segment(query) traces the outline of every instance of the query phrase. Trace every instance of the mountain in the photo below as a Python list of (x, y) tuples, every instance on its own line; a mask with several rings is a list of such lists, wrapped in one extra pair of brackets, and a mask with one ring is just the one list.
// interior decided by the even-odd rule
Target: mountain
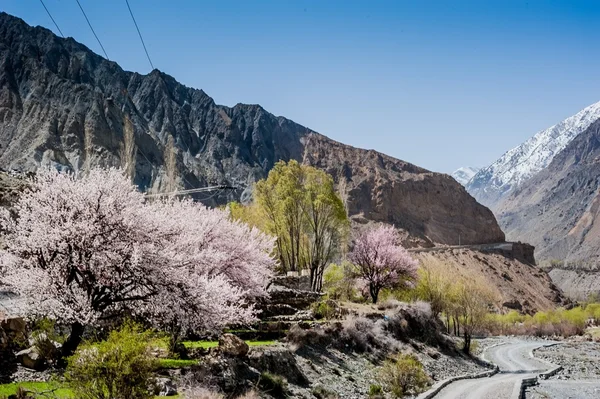
[(392, 223), (405, 232), (407, 245), (428, 245), (464, 243), (503, 242), (504, 235), (490, 210), (479, 204), (451, 176), (435, 173), (374, 151), (358, 149), (334, 141), (286, 118), (273, 115), (258, 105), (238, 104), (232, 107), (218, 105), (204, 91), (184, 86), (168, 75), (156, 70), (147, 75), (124, 71), (114, 62), (106, 60), (71, 38), (61, 39), (42, 27), (31, 27), (21, 20), (0, 12), (0, 168), (33, 171), (42, 166), (83, 172), (94, 165), (123, 167), (140, 189), (152, 192), (169, 192), (179, 189), (218, 185), (233, 186), (233, 190), (220, 190), (208, 195), (195, 193), (195, 198), (209, 205), (220, 205), (232, 200), (248, 201), (252, 185), (257, 179), (264, 178), (276, 161), (295, 159), (323, 169), (333, 175), (352, 218), (360, 222), (377, 221)]
[(527, 241), (536, 246), (536, 256), (543, 261), (559, 264), (565, 263), (595, 266), (600, 255), (600, 120), (597, 120), (575, 138), (559, 153), (555, 156), (549, 166), (512, 191), (498, 205), (497, 214), (510, 239)]
[(462, 185), (466, 186), (469, 181), (476, 175), (480, 168), (472, 167), (461, 167), (453, 172), (451, 175), (454, 179)]
[(495, 210), (496, 206), (500, 200), (522, 183), (546, 168), (557, 154), (561, 152), (574, 138), (587, 129), (594, 122), (600, 118), (600, 101), (587, 107), (576, 114), (551, 127), (536, 134), (522, 144), (508, 151), (500, 158), (489, 166), (480, 170), (471, 180), (466, 187), (469, 193), (475, 197), (478, 201)]

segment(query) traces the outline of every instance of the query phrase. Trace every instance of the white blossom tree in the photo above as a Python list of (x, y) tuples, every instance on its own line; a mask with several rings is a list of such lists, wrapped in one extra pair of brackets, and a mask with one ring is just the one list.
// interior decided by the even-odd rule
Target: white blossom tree
[(187, 200), (150, 202), (116, 169), (95, 169), (82, 177), (50, 171), (41, 171), (30, 183), (30, 189), (23, 193), (14, 208), (18, 217), (14, 219), (5, 211), (2, 215), (2, 224), (7, 233), (5, 239), (6, 247), (0, 254), (1, 279), (28, 300), (27, 312), (31, 316), (47, 316), (71, 325), (71, 333), (63, 348), (63, 355), (71, 354), (79, 344), (85, 325), (96, 326), (113, 317), (123, 315), (142, 316), (161, 326), (177, 324), (178, 330), (217, 329), (228, 323), (250, 321), (256, 313), (247, 302), (249, 298), (262, 295), (275, 263), (269, 254), (272, 249), (272, 239), (242, 224), (229, 221), (226, 211), (210, 209)]
[(349, 255), (349, 259), (353, 263), (355, 276), (367, 286), (373, 303), (377, 302), (380, 291), (385, 288), (398, 288), (404, 285), (409, 284), (417, 278), (417, 268), (418, 262), (412, 258), (408, 252), (400, 244), (397, 232), (393, 226), (378, 225), (380, 226), (370, 227), (358, 234), (352, 250)]

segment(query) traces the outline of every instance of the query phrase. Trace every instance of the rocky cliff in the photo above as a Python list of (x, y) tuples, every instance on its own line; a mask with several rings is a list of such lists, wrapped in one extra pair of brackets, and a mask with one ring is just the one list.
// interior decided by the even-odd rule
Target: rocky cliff
[(0, 12), (0, 168), (32, 171), (42, 166), (83, 172), (94, 165), (123, 167), (142, 191), (162, 192), (213, 185), (228, 185), (236, 188), (209, 194), (197, 194), (196, 198), (212, 206), (231, 200), (248, 200), (253, 182), (264, 177), (277, 160), (297, 159), (324, 169), (335, 176), (340, 191), (344, 196), (350, 215), (356, 219), (392, 222), (420, 245), (493, 242), (504, 241), (504, 236), (491, 212), (477, 202), (449, 176), (434, 173), (376, 152), (353, 148), (333, 141), (290, 120), (272, 115), (258, 105), (237, 104), (233, 107), (218, 105), (203, 91), (184, 86), (168, 75), (156, 70), (147, 75), (124, 71), (115, 63), (102, 58), (71, 38), (61, 40), (47, 29), (30, 27), (21, 20)]
[(500, 203), (497, 213), (511, 240), (526, 240), (536, 246), (536, 257), (544, 263), (553, 260), (568, 264), (579, 263), (586, 265), (597, 264), (600, 253), (600, 119), (572, 140), (569, 145), (556, 156), (548, 167), (523, 184)]

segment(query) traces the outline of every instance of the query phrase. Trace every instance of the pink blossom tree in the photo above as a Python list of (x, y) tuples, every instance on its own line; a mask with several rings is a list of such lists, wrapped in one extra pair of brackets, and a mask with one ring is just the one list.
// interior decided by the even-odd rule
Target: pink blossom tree
[(225, 211), (210, 209), (187, 200), (149, 202), (117, 169), (103, 170), (97, 169), (82, 177), (50, 171), (41, 171), (30, 183), (30, 189), (23, 193), (14, 209), (18, 217), (14, 219), (5, 211), (1, 216), (2, 224), (7, 233), (5, 239), (6, 247), (0, 254), (1, 279), (28, 300), (27, 313), (31, 316), (48, 316), (71, 326), (71, 333), (63, 348), (63, 355), (71, 354), (80, 342), (85, 325), (97, 326), (116, 316), (128, 315), (146, 317), (158, 326), (177, 325), (178, 330), (218, 329), (228, 323), (245, 322), (254, 318), (255, 312), (248, 299), (262, 295), (275, 263), (269, 254), (273, 244), (270, 238), (240, 223), (230, 222)]
[(358, 234), (352, 250), (349, 255), (349, 259), (353, 263), (355, 276), (367, 287), (373, 303), (377, 302), (380, 291), (385, 288), (396, 288), (412, 283), (417, 277), (417, 263), (399, 243), (399, 238), (396, 230), (391, 226), (379, 225), (365, 230)]

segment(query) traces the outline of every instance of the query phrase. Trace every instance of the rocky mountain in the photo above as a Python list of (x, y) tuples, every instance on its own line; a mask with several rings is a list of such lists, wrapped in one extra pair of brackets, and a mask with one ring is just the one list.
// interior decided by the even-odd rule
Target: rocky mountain
[(596, 264), (600, 255), (600, 121), (597, 120), (575, 138), (557, 155), (553, 159), (549, 166), (510, 193), (498, 205), (497, 214), (510, 239), (527, 241), (536, 246), (536, 255), (538, 259), (559, 264), (564, 262), (568, 264), (579, 263), (583, 265)]
[(169, 192), (179, 189), (218, 185), (233, 186), (233, 190), (222, 190), (209, 194), (195, 194), (196, 198), (210, 205), (222, 204), (231, 200), (248, 200), (253, 182), (265, 176), (276, 161), (295, 159), (322, 168), (333, 174), (352, 217), (358, 220), (391, 222), (406, 232), (408, 241), (416, 245), (455, 244), (461, 236), (461, 243), (499, 242), (505, 239), (491, 211), (479, 204), (449, 176), (435, 173), (373, 151), (354, 148), (341, 144), (283, 117), (274, 116), (258, 105), (238, 104), (232, 107), (217, 105), (204, 91), (184, 86), (168, 75), (156, 70), (147, 75), (124, 71), (114, 62), (106, 60), (71, 38), (61, 39), (42, 27), (31, 27), (21, 20), (0, 12), (0, 168), (32, 171), (42, 166), (83, 172), (94, 165), (123, 167), (139, 187), (150, 192)]
[(461, 167), (453, 172), (451, 175), (454, 179), (462, 185), (466, 186), (469, 182), (477, 173), (481, 169), (476, 167)]
[(587, 129), (594, 122), (600, 118), (600, 101), (587, 107), (576, 114), (549, 128), (538, 133), (522, 144), (508, 151), (500, 158), (489, 166), (480, 170), (468, 183), (467, 189), (478, 201), (495, 210), (498, 202), (525, 181), (546, 168), (557, 154), (561, 152), (574, 138)]

